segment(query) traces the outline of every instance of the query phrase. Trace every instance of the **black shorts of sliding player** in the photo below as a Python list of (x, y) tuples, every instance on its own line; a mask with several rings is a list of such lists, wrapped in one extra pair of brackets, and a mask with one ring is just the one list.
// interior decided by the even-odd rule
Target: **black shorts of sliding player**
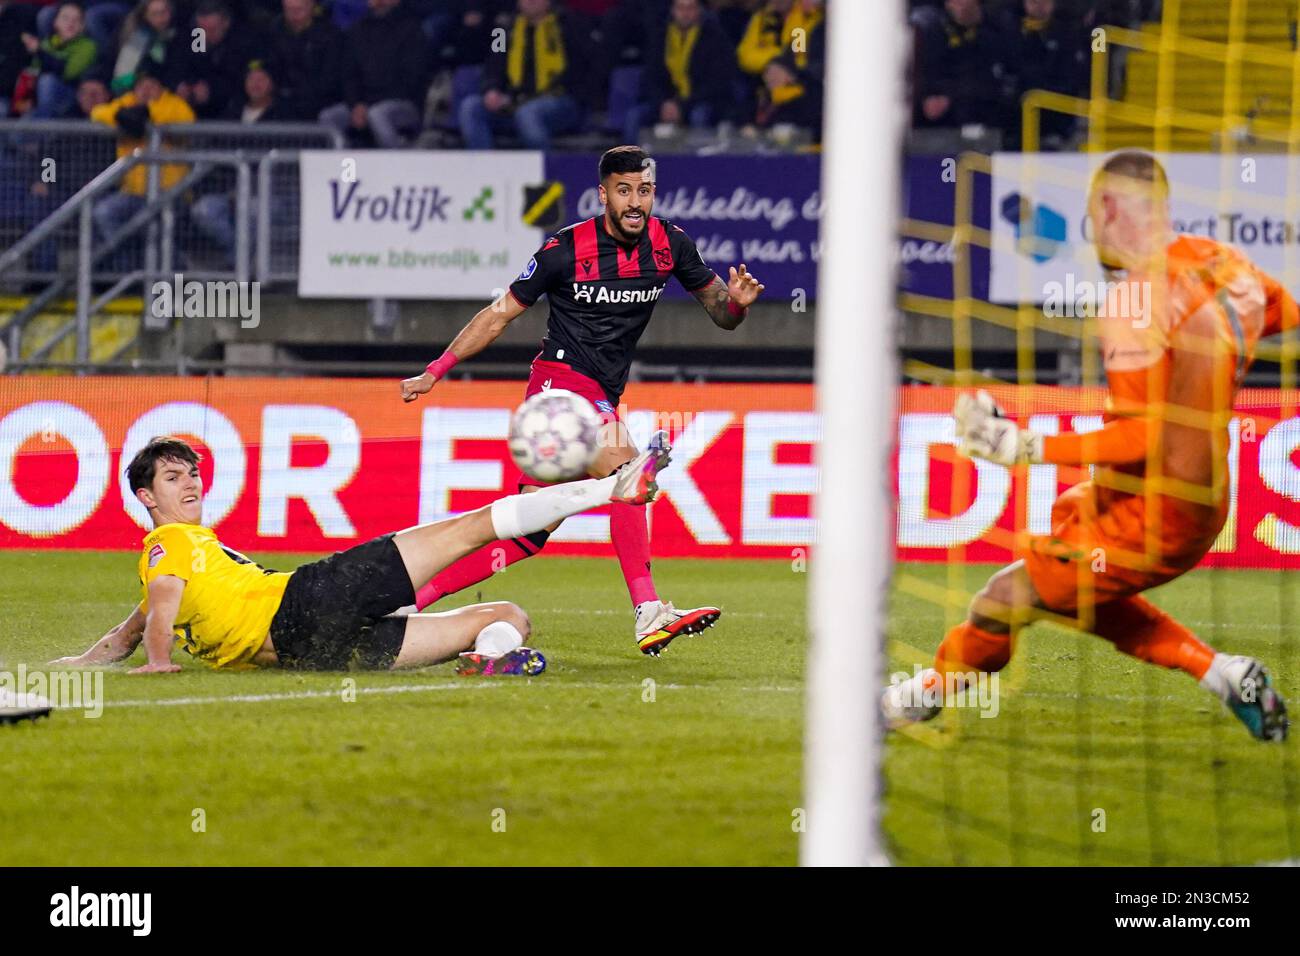
[(389, 667), (401, 649), (407, 619), (386, 616), (415, 602), (415, 591), (391, 533), (300, 567), (292, 574), (269, 632), (281, 666), (296, 669), (340, 670), (355, 667), (371, 669)]

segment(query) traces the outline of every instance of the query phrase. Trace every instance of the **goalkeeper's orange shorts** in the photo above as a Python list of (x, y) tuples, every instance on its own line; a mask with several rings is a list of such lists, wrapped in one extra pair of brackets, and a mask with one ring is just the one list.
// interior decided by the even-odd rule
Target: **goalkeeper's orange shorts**
[(1160, 535), (1155, 534), (1146, 521), (1146, 502), (1142, 496), (1122, 496), (1099, 507), (1096, 485), (1088, 480), (1066, 490), (1052, 505), (1050, 534), (1030, 536), (1021, 552), (1028, 575), (1045, 607), (1063, 613), (1124, 598), (1175, 579), (1195, 565), (1213, 544), (1219, 529), (1202, 523), (1188, 526), (1165, 515)]

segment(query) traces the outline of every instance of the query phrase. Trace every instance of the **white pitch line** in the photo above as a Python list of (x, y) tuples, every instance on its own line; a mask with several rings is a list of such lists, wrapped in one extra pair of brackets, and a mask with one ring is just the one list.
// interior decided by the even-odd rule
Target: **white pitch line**
[[(257, 703), (289, 700), (338, 697), (344, 692), (340, 689), (327, 691), (308, 691), (250, 695), (222, 695), (202, 697), (144, 699), (117, 701), (105, 701), (105, 707), (154, 706), (176, 706), (211, 703)], [(354, 687), (356, 694), (389, 694), (447, 690), (487, 688), (494, 685), (483, 683), (408, 685), (397, 685), (390, 687)]]
[[(216, 703), (257, 703), (341, 697), (342, 689), (326, 691), (308, 691), (247, 695), (219, 695), (200, 697), (145, 699), (114, 701), (105, 701), (104, 707), (183, 706)], [(441, 684), (397, 685), (389, 687), (358, 687), (354, 689), (358, 695), (375, 694), (394, 694), (467, 689), (480, 689), (498, 686), (513, 686), (495, 681), (468, 682)], [(803, 687), (773, 685), (756, 687), (725, 688), (745, 692), (801, 692)], [(568, 689), (610, 689), (618, 686), (610, 683), (579, 683), (552, 681), (555, 686)], [(656, 690), (713, 690), (724, 689), (724, 685), (693, 685), (659, 684)], [(639, 689), (642, 685), (637, 681), (634, 686)]]

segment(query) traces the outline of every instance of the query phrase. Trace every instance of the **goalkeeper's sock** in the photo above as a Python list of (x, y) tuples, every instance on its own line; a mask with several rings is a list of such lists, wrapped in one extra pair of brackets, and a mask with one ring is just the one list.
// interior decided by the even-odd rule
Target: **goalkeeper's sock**
[(1140, 596), (1136, 596), (1100, 605), (1096, 608), (1094, 632), (1110, 641), (1123, 653), (1166, 668), (1182, 670), (1200, 682), (1205, 677), (1215, 657), (1214, 650), (1196, 637), (1190, 630)]
[(448, 596), (480, 582), (511, 565), (539, 553), (549, 539), (549, 532), (542, 530), (528, 535), (512, 538), (507, 541), (495, 541), (466, 556), (447, 567), (417, 591), (415, 606), (421, 610)]
[(980, 628), (969, 621), (964, 621), (950, 629), (936, 652), (934, 667), (939, 674), (965, 674), (974, 671), (996, 672), (1001, 670), (1009, 661), (1014, 648), (1014, 639), (1011, 633), (999, 634)]
[(1233, 658), (1226, 654), (1216, 653), (1210, 666), (1199, 680), (1200, 685), (1226, 702), (1231, 695), (1233, 684), (1231, 676), (1226, 672), (1226, 667)]
[(904, 700), (923, 701), (943, 701), (947, 691), (959, 692), (976, 679), (978, 672), (998, 672), (1009, 662), (1014, 648), (1013, 634), (997, 634), (978, 627), (967, 620), (950, 629), (938, 648), (933, 666), (914, 675), (900, 685)]

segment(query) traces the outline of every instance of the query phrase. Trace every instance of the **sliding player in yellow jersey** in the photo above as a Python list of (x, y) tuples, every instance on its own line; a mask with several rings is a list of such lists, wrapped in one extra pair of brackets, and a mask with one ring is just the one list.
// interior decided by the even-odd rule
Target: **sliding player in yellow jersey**
[(476, 511), (382, 536), (286, 573), (265, 569), (220, 542), (212, 530), (201, 525), (203, 490), (198, 470), (199, 456), (183, 439), (155, 438), (134, 457), (127, 470), (129, 485), (152, 519), (155, 529), (145, 538), (139, 564), (142, 599), (129, 616), (82, 654), (52, 663), (77, 666), (113, 663), (127, 658), (143, 642), (149, 659), (130, 674), (179, 672), (171, 657), (174, 645), (214, 668), (278, 667), (316, 669), (421, 667), (461, 657), (461, 673), (538, 673), (546, 665), (541, 655), (524, 646), (530, 622), (523, 610), (509, 602), (478, 604), (443, 613), (392, 616), (415, 601), (415, 591), (446, 566), (490, 542), (531, 533), (574, 514), (613, 502), (644, 505), (656, 495), (655, 474), (669, 463), (666, 433), (657, 433), (647, 450), (608, 478), (567, 483), (526, 495), (509, 496)]

